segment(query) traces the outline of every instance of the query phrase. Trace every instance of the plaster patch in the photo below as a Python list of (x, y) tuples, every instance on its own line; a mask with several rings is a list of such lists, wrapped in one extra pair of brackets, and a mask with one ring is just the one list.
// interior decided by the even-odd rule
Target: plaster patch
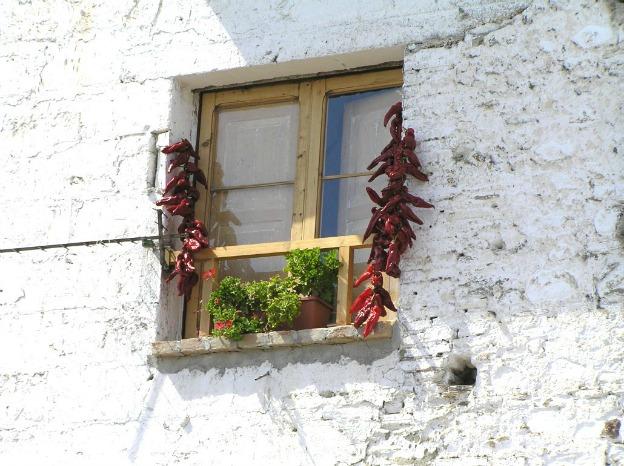
[(535, 148), (535, 153), (540, 156), (540, 159), (544, 161), (551, 162), (569, 158), (574, 154), (575, 148), (574, 144), (570, 142), (554, 141), (548, 141)]
[(594, 226), (597, 233), (602, 236), (613, 236), (615, 232), (616, 224), (618, 220), (619, 212), (614, 209), (600, 209), (594, 218)]
[(529, 414), (527, 421), (528, 428), (534, 433), (538, 433), (552, 435), (563, 435), (569, 432), (570, 428), (572, 427), (568, 418), (559, 410), (536, 410)]
[(613, 33), (612, 29), (606, 26), (592, 25), (588, 25), (576, 33), (572, 38), (572, 40), (575, 44), (584, 49), (591, 48), (613, 43), (617, 36)]
[(542, 270), (535, 274), (531, 279), (526, 287), (526, 295), (531, 302), (536, 304), (544, 302), (563, 301), (570, 298), (577, 287), (576, 279), (570, 274), (566, 272), (560, 272), (549, 270)]

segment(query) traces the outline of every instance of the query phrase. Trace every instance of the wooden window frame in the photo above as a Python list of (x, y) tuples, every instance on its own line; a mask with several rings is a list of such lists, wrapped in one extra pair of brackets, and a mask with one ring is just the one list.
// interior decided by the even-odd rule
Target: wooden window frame
[[(197, 147), (200, 158), (199, 165), (207, 175), (208, 185), (196, 205), (196, 217), (205, 221), (209, 225), (212, 171), (216, 156), (217, 113), (219, 109), (237, 109), (255, 106), (293, 102), (299, 102), (299, 121), (297, 158), (295, 170), (292, 223), (290, 241), (217, 247), (201, 251), (194, 256), (198, 273), (216, 266), (218, 260), (282, 255), (292, 249), (299, 248), (320, 247), (324, 249), (337, 248), (341, 267), (339, 271), (336, 312), (336, 324), (350, 324), (348, 309), (352, 299), (353, 265), (353, 250), (369, 246), (370, 242), (364, 243), (361, 236), (355, 235), (326, 238), (318, 238), (320, 224), (321, 192), (327, 100), (331, 96), (403, 86), (402, 68), (386, 70), (366, 72), (290, 82), (278, 83), (223, 90), (213, 90), (202, 93)], [(202, 302), (206, 301), (211, 291), (212, 281), (200, 281), (185, 304), (183, 338), (191, 338), (208, 335), (210, 327), (209, 316), (202, 309)], [(392, 296), (398, 295), (398, 280), (386, 277)], [(394, 321), (394, 316), (385, 318)]]

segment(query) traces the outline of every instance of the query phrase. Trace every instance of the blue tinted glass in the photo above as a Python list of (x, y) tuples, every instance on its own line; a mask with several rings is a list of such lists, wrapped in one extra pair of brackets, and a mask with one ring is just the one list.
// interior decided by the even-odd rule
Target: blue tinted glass
[(320, 235), (322, 237), (329, 237), (338, 236), (338, 202), (340, 186), (338, 178), (334, 180), (327, 180), (323, 181), (322, 192), (322, 209)]
[(363, 234), (368, 223), (373, 205), (365, 190), (368, 185), (379, 193), (387, 183), (387, 180), (380, 176), (371, 183), (368, 183), (368, 176), (357, 176), (345, 178), (322, 180), (322, 202), (320, 232), (320, 237), (326, 237), (359, 234)]
[(328, 176), (342, 174), (341, 169), (341, 164), (343, 140), (344, 122), (345, 107), (357, 101), (362, 101), (374, 98), (380, 102), (384, 102), (379, 109), (380, 122), (387, 109), (387, 101), (390, 105), (400, 99), (400, 88), (393, 88), (391, 89), (377, 90), (345, 95), (330, 97), (328, 100), (325, 139), (325, 151), (323, 172), (323, 176)]
[[(332, 97), (328, 98), (325, 134), (325, 149), (323, 165), (323, 176), (346, 175), (365, 172), (367, 163), (391, 140), (387, 129), (383, 128), (383, 117), (389, 107), (401, 99), (400, 87)], [(320, 237), (339, 236), (349, 234), (363, 234), (372, 206), (365, 191), (367, 177), (322, 180), (322, 200), (320, 230)], [(379, 177), (374, 184), (380, 189), (384, 177)]]

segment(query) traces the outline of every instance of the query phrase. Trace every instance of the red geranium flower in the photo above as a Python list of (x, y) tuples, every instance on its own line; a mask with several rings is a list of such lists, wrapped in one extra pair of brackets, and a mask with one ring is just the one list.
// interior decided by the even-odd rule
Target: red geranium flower
[(233, 321), (231, 320), (227, 320), (225, 321), (216, 321), (214, 325), (215, 330), (223, 330), (223, 329), (232, 327)]

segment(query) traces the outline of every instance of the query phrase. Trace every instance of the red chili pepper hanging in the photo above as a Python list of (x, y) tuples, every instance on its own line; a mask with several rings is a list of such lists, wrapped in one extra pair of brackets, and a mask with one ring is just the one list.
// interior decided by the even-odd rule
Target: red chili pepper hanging
[(182, 168), (179, 172), (169, 180), (164, 190), (165, 196), (155, 204), (163, 207), (170, 213), (184, 217), (177, 231), (184, 236), (182, 250), (176, 259), (174, 270), (167, 278), (166, 283), (178, 276), (177, 290), (180, 296), (184, 295), (188, 299), (192, 289), (199, 280), (194, 264), (193, 253), (209, 246), (207, 229), (201, 221), (194, 218), (194, 204), (199, 198), (199, 192), (191, 181), (191, 175), (196, 182), (207, 186), (205, 175), (197, 165), (199, 157), (188, 140), (184, 139), (166, 147), (161, 151), (166, 154), (176, 154), (168, 165), (168, 173), (177, 168)]
[(178, 142), (165, 147), (161, 150), (165, 154), (170, 154), (174, 152), (183, 152), (189, 150), (193, 151), (192, 146), (188, 140), (184, 139)]
[(373, 207), (371, 219), (364, 233), (364, 239), (373, 236), (373, 243), (366, 271), (355, 281), (354, 286), (359, 286), (364, 280), (370, 280), (371, 286), (359, 295), (352, 304), (350, 311), (354, 316), (354, 326), (358, 328), (365, 323), (363, 334), (365, 338), (372, 332), (380, 316), (386, 315), (385, 307), (395, 312), (397, 310), (387, 290), (383, 288), (383, 272), (392, 277), (400, 277), (400, 256), (413, 244), (412, 239), (416, 238), (409, 221), (422, 225), (422, 220), (416, 216), (408, 204), (418, 208), (431, 208), (433, 205), (408, 192), (405, 182), (408, 174), (422, 181), (428, 181), (427, 175), (421, 171), (421, 164), (414, 151), (416, 144), (414, 129), (408, 128), (403, 134), (402, 103), (398, 102), (392, 105), (384, 117), (384, 126), (388, 127), (392, 140), (368, 166), (369, 171), (381, 163), (370, 178), (369, 182), (384, 174), (388, 177), (388, 185), (381, 191), (381, 196), (370, 187), (366, 188), (369, 198), (379, 207)]

